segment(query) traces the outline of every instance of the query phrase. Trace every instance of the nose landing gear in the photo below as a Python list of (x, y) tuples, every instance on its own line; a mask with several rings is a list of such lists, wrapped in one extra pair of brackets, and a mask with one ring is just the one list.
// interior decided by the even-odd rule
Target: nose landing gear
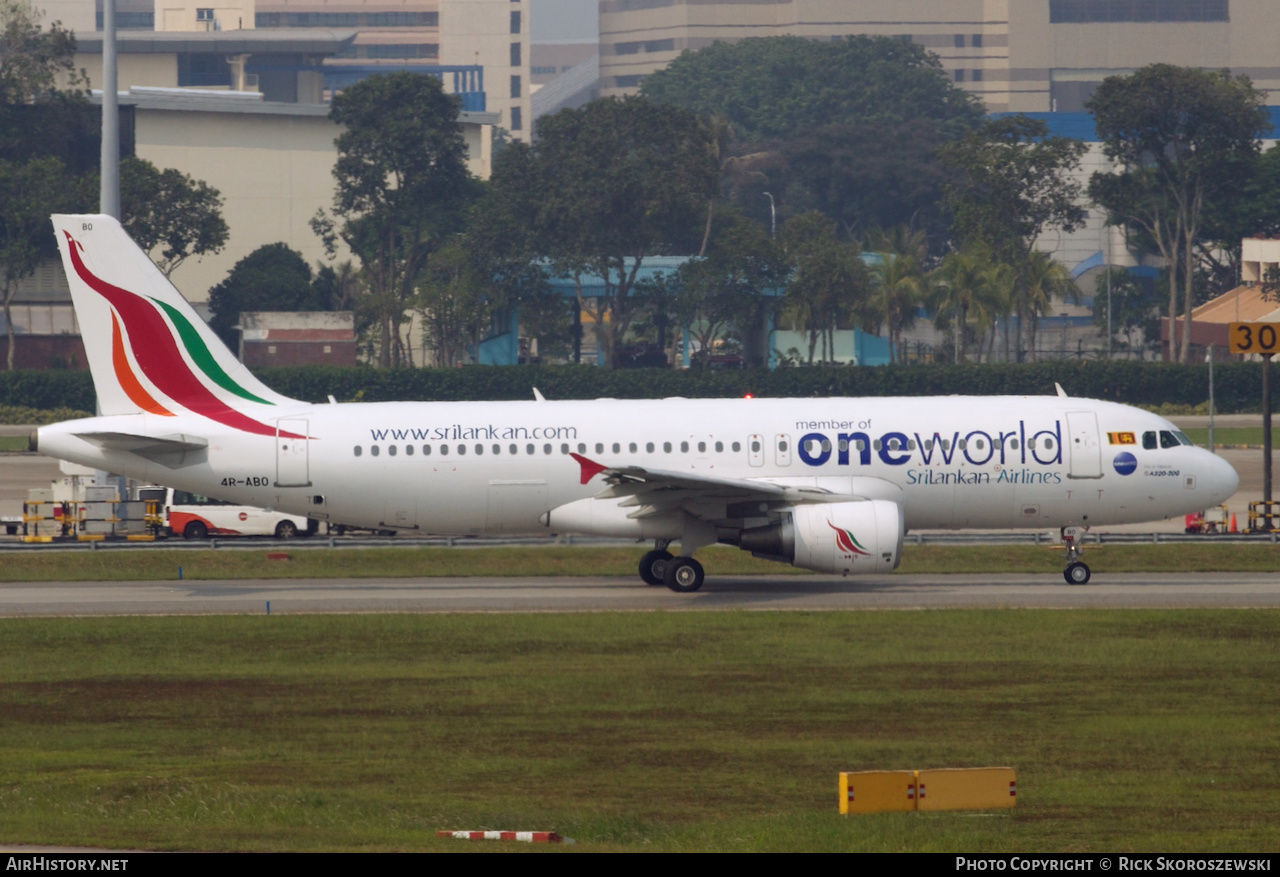
[(1091, 571), (1088, 565), (1078, 559), (1083, 550), (1080, 544), (1088, 527), (1062, 527), (1061, 534), (1063, 544), (1066, 550), (1066, 565), (1063, 573), (1066, 583), (1070, 585), (1083, 585), (1088, 583), (1091, 577)]

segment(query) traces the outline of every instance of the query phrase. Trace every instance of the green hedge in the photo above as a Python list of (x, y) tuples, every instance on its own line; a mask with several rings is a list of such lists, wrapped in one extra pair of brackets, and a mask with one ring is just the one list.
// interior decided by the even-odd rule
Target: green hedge
[[(931, 395), (1053, 394), (1056, 381), (1072, 396), (1096, 398), (1152, 407), (1167, 403), (1194, 406), (1207, 401), (1207, 366), (1117, 361), (1067, 361), (1028, 364), (936, 365), (853, 368), (802, 368), (756, 371), (605, 370), (586, 366), (538, 366), (389, 370), (366, 368), (297, 367), (258, 370), (262, 381), (287, 396), (321, 403), (331, 394), (342, 401), (427, 400), (495, 400), (530, 399), (535, 385), (549, 399), (688, 397), (704, 398), (740, 396), (749, 393), (764, 397)], [(19, 371), (0, 373), (0, 404), (42, 409), (65, 407), (94, 411), (94, 393), (87, 371)], [(1224, 412), (1261, 410), (1261, 368), (1256, 362), (1215, 364), (1217, 410)], [(1272, 364), (1273, 406), (1280, 407), (1280, 369)]]

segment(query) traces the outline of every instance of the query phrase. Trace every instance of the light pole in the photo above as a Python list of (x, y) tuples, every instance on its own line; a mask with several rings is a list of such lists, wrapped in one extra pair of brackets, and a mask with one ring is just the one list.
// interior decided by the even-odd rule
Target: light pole
[(770, 202), (771, 224), (771, 238), (776, 237), (776, 212), (774, 199), (770, 192), (764, 192), (763, 195), (768, 198)]
[(1214, 382), (1213, 368), (1214, 358), (1214, 345), (1210, 342), (1206, 356), (1206, 360), (1208, 364), (1209, 390), (1209, 431), (1208, 435), (1209, 441), (1209, 449), (1211, 453), (1215, 452), (1215, 431), (1214, 433), (1215, 419)]

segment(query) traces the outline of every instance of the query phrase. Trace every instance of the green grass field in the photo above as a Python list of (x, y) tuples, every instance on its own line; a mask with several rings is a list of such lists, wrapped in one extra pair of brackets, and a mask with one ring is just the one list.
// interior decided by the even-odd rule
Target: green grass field
[[(0, 620), (0, 842), (207, 850), (495, 849), (434, 838), (436, 829), (556, 830), (579, 841), (574, 850), (1161, 851), (1265, 851), (1280, 845), (1280, 613), (1273, 611), (1093, 611), (598, 613), (567, 615), (403, 615)], [(997, 812), (837, 816), (836, 774), (842, 770), (1006, 765), (1018, 769), (1019, 805)]]
[[(399, 578), (406, 577), (635, 575), (644, 547), (544, 547), (496, 548), (344, 548), (335, 550), (303, 548), (288, 551), (288, 561), (268, 560), (266, 548), (109, 551), (40, 551), (6, 553), (0, 566), (0, 582), (39, 581), (163, 581), (177, 578), (180, 565), (185, 579), (308, 578)], [(1086, 548), (1085, 558), (1096, 573), (1205, 571), (1264, 572), (1280, 569), (1280, 547), (1264, 543), (1215, 543), (1207, 539), (1204, 543), (1106, 545)], [(1057, 574), (1063, 567), (1061, 547), (1022, 545), (951, 546), (907, 544), (899, 573), (1027, 572)], [(698, 553), (709, 575), (747, 575), (786, 576), (808, 572), (754, 557), (729, 547), (712, 547)]]
[[(1215, 428), (1214, 438), (1216, 446), (1253, 447), (1262, 447), (1262, 426), (1256, 427), (1245, 427)], [(1207, 428), (1188, 428), (1181, 431), (1197, 445), (1207, 447), (1209, 432)]]

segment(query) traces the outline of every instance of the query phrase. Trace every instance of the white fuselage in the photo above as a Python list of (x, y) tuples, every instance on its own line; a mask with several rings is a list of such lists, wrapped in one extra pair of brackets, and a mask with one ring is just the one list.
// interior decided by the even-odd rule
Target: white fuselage
[[(598, 476), (582, 485), (576, 453), (601, 464), (742, 480), (757, 480), (901, 502), (907, 528), (1034, 528), (1109, 525), (1169, 518), (1220, 504), (1235, 491), (1239, 478), (1226, 462), (1202, 449), (1161, 439), (1176, 428), (1156, 415), (1122, 405), (1079, 398), (1019, 397), (602, 400), (562, 402), (383, 403), (308, 405), (277, 409), (280, 431), (309, 437), (305, 440), (246, 434), (193, 414), (163, 418), (139, 414), (65, 422), (39, 429), (40, 452), (135, 478), (241, 503), (274, 508), (339, 524), (446, 534), (547, 532), (541, 519), (549, 510), (601, 493), (606, 487)], [(101, 446), (76, 434), (199, 435), (208, 446), (176, 456), (151, 458)], [(1155, 447), (1144, 447), (1143, 434), (1155, 434)]]

